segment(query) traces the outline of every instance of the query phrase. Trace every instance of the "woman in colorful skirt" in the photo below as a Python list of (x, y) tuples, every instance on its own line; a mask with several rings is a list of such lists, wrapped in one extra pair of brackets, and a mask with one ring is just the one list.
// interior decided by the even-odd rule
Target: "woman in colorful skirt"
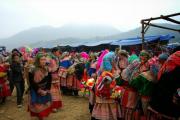
[[(87, 82), (88, 78), (87, 73), (87, 64), (86, 64), (89, 58), (89, 56), (86, 52), (82, 52), (79, 54), (79, 58), (78, 62), (76, 59), (75, 72), (75, 76), (73, 82), (73, 91), (76, 96), (78, 95), (78, 91), (80, 90), (84, 91), (83, 93), (86, 93), (86, 89), (80, 85), (82, 84), (80, 83), (84, 83)], [(85, 94), (83, 94), (84, 97)]]
[(133, 72), (135, 69), (136, 68), (140, 65), (139, 58), (137, 55), (134, 54), (132, 55), (128, 58), (128, 61), (129, 65), (122, 71), (120, 76), (116, 78), (116, 84), (124, 88), (120, 103), (122, 112), (122, 118), (126, 120), (131, 120), (132, 118), (133, 112), (133, 108), (135, 108), (137, 101), (137, 92), (129, 86), (129, 82), (131, 78), (131, 76)]
[(11, 90), (10, 92), (9, 82), (7, 78), (7, 75), (8, 67), (9, 66), (5, 65), (3, 58), (3, 56), (0, 56), (0, 101), (1, 99), (0, 104), (4, 104), (7, 96), (11, 96)]
[[(149, 70), (149, 67), (148, 60), (150, 57), (149, 53), (145, 51), (141, 51), (140, 56), (140, 62), (139, 64), (138, 59), (136, 55), (135, 54), (130, 57), (128, 61), (129, 61), (130, 64), (129, 65), (126, 69), (123, 70), (122, 75), (121, 75), (123, 80), (128, 81), (129, 84), (133, 79), (134, 79), (141, 73)], [(125, 90), (122, 96), (121, 102), (122, 110), (123, 119), (128, 120), (134, 119), (135, 115), (134, 116), (134, 112), (136, 108), (138, 100), (138, 92), (132, 87), (128, 84), (124, 86)]]
[(60, 88), (60, 78), (58, 74), (59, 64), (59, 60), (58, 58), (60, 54), (59, 55), (59, 50), (56, 48), (54, 48), (53, 47), (51, 56), (50, 61), (49, 68), (49, 72), (51, 72), (52, 76), (51, 91), (50, 89), (52, 100), (52, 108), (53, 112), (57, 112), (59, 108), (60, 109), (62, 106), (62, 98)]
[(29, 104), (28, 109), (29, 107), (30, 114), (32, 117), (34, 116), (39, 118), (39, 120), (43, 120), (46, 117), (52, 112), (51, 101), (51, 93), (50, 95), (51, 83), (52, 77), (50, 73), (48, 72), (48, 68), (46, 64), (46, 57), (43, 53), (39, 53), (36, 57), (36, 61), (35, 62), (36, 66), (35, 70), (31, 73), (29, 74), (30, 90), (29, 100)]
[(127, 52), (124, 50), (121, 50), (117, 51), (118, 56), (117, 56), (116, 60), (117, 58), (116, 62), (117, 60), (117, 66), (116, 64), (117, 69), (115, 74), (115, 78), (117, 83), (117, 85), (121, 85), (122, 87), (122, 84), (128, 84), (128, 82), (123, 80), (122, 79), (122, 73), (124, 69), (126, 69), (129, 63), (128, 62), (128, 52)]
[(152, 95), (150, 105), (148, 113), (148, 120), (178, 120), (180, 117), (180, 102), (179, 104), (180, 96), (180, 74), (179, 76), (180, 70), (180, 51), (178, 51), (169, 56), (169, 57), (165, 63), (163, 65), (160, 70), (158, 74), (158, 82), (155, 86)]
[(75, 72), (75, 64), (74, 64), (70, 66), (67, 71), (67, 87), (69, 94), (73, 95), (73, 84), (75, 77), (74, 70)]
[(69, 53), (67, 52), (65, 52), (62, 54), (62, 58), (60, 62), (60, 66), (58, 74), (59, 74), (60, 78), (61, 89), (63, 93), (63, 94), (67, 94), (69, 91), (67, 87), (67, 81), (68, 69), (72, 64), (70, 60)]
[(85, 65), (84, 60), (77, 62), (77, 64), (75, 66), (75, 72), (74, 76), (75, 74), (73, 81), (73, 87), (72, 87), (74, 95), (77, 96), (78, 95), (78, 91), (81, 89), (80, 84), (81, 86), (81, 82), (86, 81), (87, 77), (86, 78)]
[(121, 112), (119, 103), (113, 98), (111, 97), (112, 95), (112, 91), (113, 89), (116, 85), (115, 81), (113, 79), (113, 75), (112, 73), (107, 71), (103, 71), (101, 75), (99, 77), (96, 83), (95, 90), (96, 98), (96, 102), (93, 109), (92, 114), (92, 120), (117, 120), (121, 118)]
[(119, 103), (115, 99), (111, 97), (112, 95), (112, 91), (115, 86), (116, 86), (116, 82), (113, 80), (113, 76), (112, 72), (115, 66), (115, 63), (113, 62), (115, 58), (115, 53), (113, 52), (108, 52), (104, 57), (101, 65), (101, 72), (96, 82), (95, 88), (96, 102), (93, 108), (92, 115), (92, 119), (95, 120), (116, 120), (121, 118), (121, 112)]
[(153, 89), (154, 89), (155, 83), (157, 83), (158, 64), (157, 59), (156, 57), (152, 58), (148, 61), (148, 62), (150, 66), (150, 70), (149, 70), (145, 72), (143, 72), (131, 81), (129, 85), (133, 88), (138, 92), (138, 105), (136, 107), (136, 114), (138, 111), (138, 113), (135, 117), (135, 119), (140, 120), (138, 119), (144, 120), (146, 119), (148, 106), (149, 106), (149, 102), (150, 102)]

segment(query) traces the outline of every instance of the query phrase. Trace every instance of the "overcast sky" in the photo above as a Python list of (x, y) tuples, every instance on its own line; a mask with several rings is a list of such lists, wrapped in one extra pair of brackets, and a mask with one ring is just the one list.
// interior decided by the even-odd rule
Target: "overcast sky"
[(15, 34), (23, 30), (31, 28), (40, 26), (47, 25), (55, 27), (59, 27), (65, 24), (73, 23), (84, 24), (100, 24), (111, 25), (123, 31), (129, 30), (136, 27), (140, 26), (140, 20), (144, 18), (156, 17), (161, 15), (161, 14), (165, 15), (180, 12), (180, 0), (0, 0), (0, 38), (5, 38)]

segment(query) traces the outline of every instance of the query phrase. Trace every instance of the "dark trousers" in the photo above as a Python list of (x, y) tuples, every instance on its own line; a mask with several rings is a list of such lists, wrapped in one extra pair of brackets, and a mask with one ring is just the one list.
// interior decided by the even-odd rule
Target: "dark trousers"
[(78, 90), (73, 90), (73, 92), (74, 96), (78, 96)]
[(15, 82), (14, 84), (16, 88), (17, 100), (17, 105), (23, 104), (22, 103), (22, 101), (25, 88), (24, 81), (20, 81), (22, 82)]
[(0, 104), (4, 104), (6, 100), (6, 97), (2, 97), (1, 99), (0, 97)]
[(91, 117), (91, 120), (100, 120), (93, 117)]
[(8, 72), (8, 76), (9, 84), (11, 92), (12, 93), (14, 89), (14, 85), (13, 81), (12, 72), (10, 69)]
[(11, 81), (9, 81), (9, 84), (11, 92), (12, 93), (14, 89), (14, 83)]
[(67, 93), (67, 87), (63, 86), (61, 86), (61, 90), (64, 95), (68, 94)]
[(89, 110), (92, 115), (93, 107), (94, 109), (94, 104), (93, 106), (90, 102), (89, 105)]

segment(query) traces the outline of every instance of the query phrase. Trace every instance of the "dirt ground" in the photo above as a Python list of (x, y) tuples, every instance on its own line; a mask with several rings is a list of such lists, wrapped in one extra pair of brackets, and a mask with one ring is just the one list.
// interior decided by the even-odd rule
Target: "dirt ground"
[[(88, 100), (87, 98), (71, 96), (63, 96), (63, 108), (56, 113), (51, 113), (50, 116), (45, 120), (90, 120), (90, 115), (88, 109)], [(24, 104), (22, 108), (17, 108), (16, 103), (16, 96), (14, 95), (10, 97), (8, 97), (8, 98), (5, 105), (0, 105), (0, 120), (37, 120), (37, 118), (31, 118), (28, 112), (27, 111), (27, 95), (24, 96)]]

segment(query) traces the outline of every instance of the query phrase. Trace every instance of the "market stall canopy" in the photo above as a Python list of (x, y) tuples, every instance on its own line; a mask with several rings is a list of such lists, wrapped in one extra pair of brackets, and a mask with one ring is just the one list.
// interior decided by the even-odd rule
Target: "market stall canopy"
[[(124, 46), (135, 45), (142, 44), (142, 38), (138, 37), (136, 38), (132, 38), (120, 40), (115, 41), (110, 43), (112, 45), (119, 45)], [(147, 36), (143, 39), (145, 39), (145, 43), (154, 42), (159, 40), (160, 41), (168, 41), (172, 39), (173, 38), (175, 37), (172, 35), (158, 35), (156, 36)]]
[[(88, 42), (83, 42), (83, 41), (79, 43), (74, 44), (76, 45), (71, 44), (70, 46), (72, 47), (85, 46), (97, 46), (102, 44), (117, 45), (125, 46), (134, 45), (142, 44), (142, 39), (141, 37), (138, 37), (134, 38), (130, 38), (118, 40), (104, 40), (98, 41), (92, 40)], [(168, 41), (172, 39), (173, 38), (175, 37), (173, 35), (169, 35), (169, 34), (167, 35), (161, 35), (151, 36), (147, 36), (145, 37), (145, 41), (146, 43), (158, 41), (158, 40), (161, 41)]]
[(172, 49), (176, 48), (176, 47), (180, 46), (180, 43), (179, 43), (175, 42), (177, 43), (171, 43), (167, 45), (167, 48)]
[(103, 44), (110, 44), (115, 41), (118, 41), (116, 40), (103, 40), (99, 41), (95, 40), (97, 41), (93, 40), (92, 41), (81, 43), (77, 45), (78, 44), (74, 45), (70, 45), (73, 47), (76, 47), (84, 45), (85, 46), (97, 46)]
[[(59, 46), (62, 47), (73, 47), (73, 48), (81, 46), (88, 47), (92, 47), (106, 44), (107, 45), (119, 45), (124, 46), (135, 45), (142, 44), (142, 39), (141, 37), (137, 37), (135, 38), (131, 38), (116, 40), (118, 39), (102, 40), (85, 40), (73, 41), (73, 40), (69, 42), (65, 41), (62, 41), (61, 45)], [(155, 36), (147, 36), (145, 37), (145, 41), (146, 43), (155, 42), (159, 40), (160, 41), (167, 41), (167, 42), (173, 38), (175, 37), (172, 35), (157, 35)], [(51, 43), (45, 44), (43, 48), (52, 48), (58, 46), (58, 45), (55, 46), (51, 40)]]

